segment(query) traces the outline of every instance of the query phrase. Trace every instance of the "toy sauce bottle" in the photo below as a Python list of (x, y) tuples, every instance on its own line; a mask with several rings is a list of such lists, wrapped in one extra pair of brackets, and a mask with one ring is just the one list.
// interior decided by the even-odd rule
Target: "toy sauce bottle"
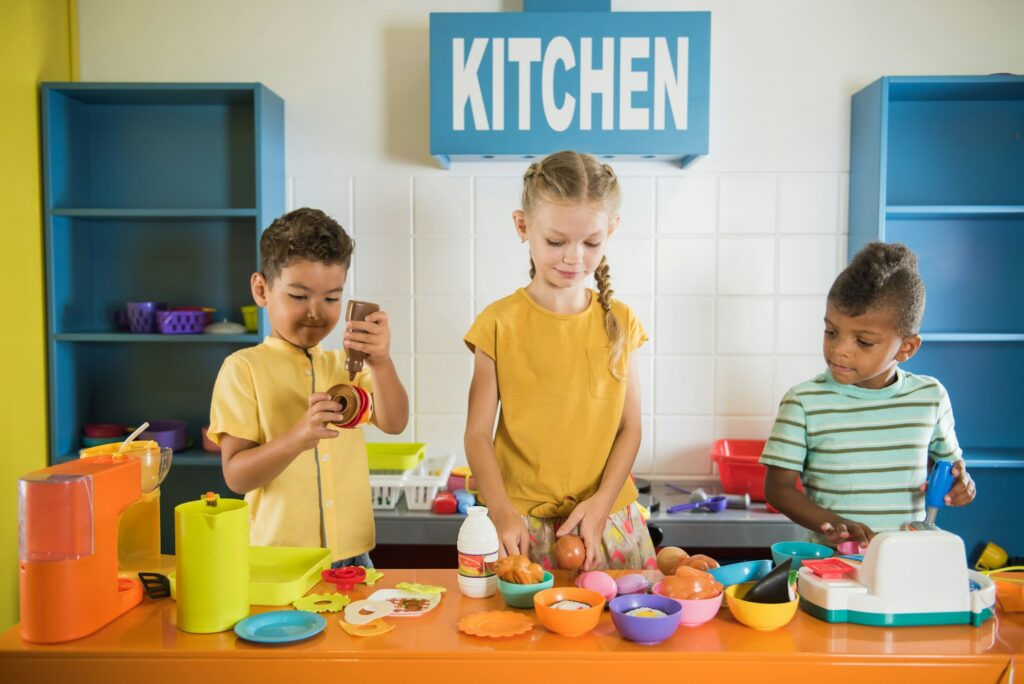
[(479, 506), (468, 508), (467, 516), (459, 531), (457, 545), (459, 569), (458, 580), (459, 588), (465, 596), (473, 598), (484, 598), (492, 596), (497, 591), (497, 578), (492, 567), (497, 560), (499, 545), (497, 530), (488, 516), (488, 508)]

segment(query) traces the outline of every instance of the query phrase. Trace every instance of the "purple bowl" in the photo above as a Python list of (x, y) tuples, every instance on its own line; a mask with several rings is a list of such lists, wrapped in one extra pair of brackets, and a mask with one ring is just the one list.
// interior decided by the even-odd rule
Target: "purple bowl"
[(183, 450), (187, 443), (187, 422), (179, 420), (162, 420), (151, 422), (149, 428), (138, 437), (139, 440), (155, 440), (161, 447), (169, 448), (176, 452)]
[[(643, 594), (630, 594), (615, 598), (609, 604), (613, 624), (623, 637), (642, 645), (651, 645), (659, 643), (671, 637), (679, 626), (683, 608), (674, 600), (663, 596)], [(665, 616), (651, 617), (640, 617), (627, 615), (628, 612), (638, 608), (650, 608), (664, 612)]]

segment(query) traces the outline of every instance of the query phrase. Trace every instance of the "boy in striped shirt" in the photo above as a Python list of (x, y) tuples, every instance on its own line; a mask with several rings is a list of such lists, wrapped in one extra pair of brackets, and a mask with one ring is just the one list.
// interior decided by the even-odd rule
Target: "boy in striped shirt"
[[(824, 373), (787, 391), (759, 462), (767, 466), (765, 489), (768, 502), (795, 522), (811, 530), (811, 540), (834, 545), (849, 538), (866, 545), (876, 531), (900, 529), (906, 522), (924, 519), (924, 489), (929, 461), (953, 460), (954, 485), (945, 498), (946, 505), (961, 506), (975, 499), (975, 485), (966, 471), (954, 429), (954, 421), (948, 395), (937, 379), (904, 372), (898, 365), (914, 356), (921, 344), (919, 329), (925, 305), (925, 290), (914, 253), (902, 244), (871, 243), (861, 250), (834, 283), (827, 297), (823, 351), (827, 367)], [(801, 478), (806, 494), (796, 489), (797, 479)]]

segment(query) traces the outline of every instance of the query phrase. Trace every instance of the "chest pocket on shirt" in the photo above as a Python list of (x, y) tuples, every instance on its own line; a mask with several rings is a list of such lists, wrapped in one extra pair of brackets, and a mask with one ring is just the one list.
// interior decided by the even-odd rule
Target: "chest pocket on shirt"
[[(610, 371), (608, 360), (608, 346), (603, 346), (587, 347), (589, 375), (591, 395), (598, 399), (612, 399), (617, 398), (624, 387), (626, 383), (615, 378)], [(624, 366), (624, 359), (620, 358), (618, 366), (620, 371), (625, 375)]]

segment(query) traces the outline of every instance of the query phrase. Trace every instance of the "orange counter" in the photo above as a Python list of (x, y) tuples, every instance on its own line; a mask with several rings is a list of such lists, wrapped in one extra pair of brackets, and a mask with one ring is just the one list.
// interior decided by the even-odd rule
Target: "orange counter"
[[(42, 646), (23, 642), (16, 627), (0, 635), (0, 681), (98, 683), (129, 681), (150, 684), (178, 682), (301, 683), (340, 681), (412, 684), (513, 681), (517, 684), (590, 684), (598, 682), (678, 683), (713, 678), (711, 684), (819, 681), (823, 684), (896, 682), (929, 684), (1012, 681), (1012, 660), (1019, 674), (1024, 666), (1024, 613), (1000, 613), (981, 627), (951, 626), (889, 629), (824, 623), (801, 611), (787, 627), (761, 634), (734, 621), (725, 604), (716, 619), (697, 628), (680, 628), (670, 640), (648, 648), (620, 639), (606, 612), (595, 631), (574, 639), (550, 633), (537, 622), (532, 633), (498, 641), (458, 633), (458, 618), (478, 611), (506, 609), (499, 594), (489, 599), (465, 599), (458, 591), (455, 570), (385, 570), (384, 578), (369, 590), (361, 585), (350, 594), (356, 599), (403, 581), (445, 585), (449, 590), (436, 610), (420, 618), (387, 618), (397, 627), (386, 635), (364, 638), (349, 636), (338, 625), (340, 614), (325, 613), (328, 628), (305, 643), (268, 647), (239, 640), (232, 632), (209, 635), (187, 634), (175, 628), (175, 603), (169, 599), (148, 601), (90, 637), (60, 645)], [(318, 585), (314, 592), (329, 592), (328, 585)], [(254, 606), (255, 613), (272, 609)]]

